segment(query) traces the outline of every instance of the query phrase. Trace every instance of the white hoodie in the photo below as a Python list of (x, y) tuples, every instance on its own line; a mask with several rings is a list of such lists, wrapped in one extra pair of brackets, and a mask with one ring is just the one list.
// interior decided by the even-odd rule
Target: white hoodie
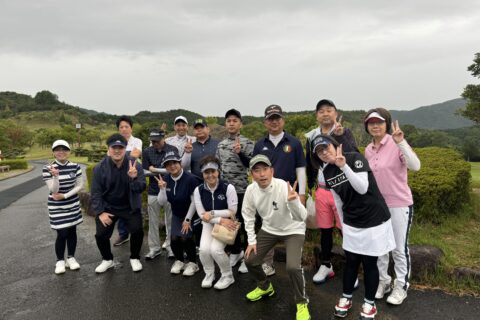
[(298, 197), (294, 200), (290, 201), (287, 200), (288, 194), (288, 189), (287, 182), (273, 177), (271, 184), (263, 190), (255, 181), (247, 187), (242, 206), (242, 215), (244, 219), (246, 232), (247, 232), (249, 245), (256, 244), (255, 223), (255, 215), (257, 211), (262, 219), (262, 229), (268, 233), (281, 236), (296, 234), (304, 235), (306, 227), (305, 220), (307, 216), (307, 212), (305, 208), (301, 203)]

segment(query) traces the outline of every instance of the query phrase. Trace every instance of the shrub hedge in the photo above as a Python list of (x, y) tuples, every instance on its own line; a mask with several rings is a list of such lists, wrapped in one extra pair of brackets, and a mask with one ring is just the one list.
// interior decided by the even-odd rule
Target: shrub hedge
[(28, 168), (28, 164), (26, 160), (18, 159), (13, 160), (13, 159), (11, 160), (4, 160), (0, 162), (1, 167), (2, 166), (4, 165), (8, 165), (10, 166), (10, 170), (19, 169), (26, 169)]
[(461, 211), (465, 205), (470, 202), (471, 179), (470, 164), (462, 159), (461, 154), (454, 150), (447, 148), (429, 147), (427, 148), (416, 148), (415, 150), (421, 162), (421, 169), (417, 172), (409, 172), (409, 184), (413, 194), (414, 200), (415, 215), (417, 219), (435, 222), (439, 222), (443, 216), (455, 214)]

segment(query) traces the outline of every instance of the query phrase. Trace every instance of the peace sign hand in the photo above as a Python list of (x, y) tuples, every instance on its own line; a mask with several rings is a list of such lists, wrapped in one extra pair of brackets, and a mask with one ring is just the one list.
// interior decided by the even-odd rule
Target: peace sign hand
[(342, 125), (343, 117), (341, 114), (338, 119), (338, 122), (336, 119), (335, 124), (335, 128), (334, 133), (336, 136), (340, 136), (344, 134), (344, 129)]
[(167, 124), (166, 123), (162, 123), (161, 127), (159, 128), (162, 130), (165, 132), (166, 132), (167, 126)]
[(47, 168), (48, 170), (52, 176), (57, 177), (59, 176), (59, 170), (52, 165), (51, 165), (47, 166)]
[(238, 135), (235, 140), (235, 143), (233, 145), (233, 151), (237, 154), (239, 154), (241, 150), (241, 148), (240, 139)]
[(287, 200), (290, 201), (292, 201), (298, 198), (298, 194), (296, 191), (297, 186), (298, 182), (297, 179), (294, 183), (293, 188), (290, 184), (290, 182), (287, 182), (288, 192)]
[(337, 147), (336, 152), (335, 165), (340, 168), (342, 168), (344, 167), (346, 163), (346, 159), (343, 153), (342, 148), (343, 150), (342, 144), (341, 144)]
[(164, 189), (166, 187), (166, 183), (162, 178), (160, 174), (157, 178), (157, 176), (153, 176), (157, 181), (158, 185), (160, 189)]
[(130, 161), (129, 159), (129, 165), (128, 176), (133, 179), (137, 177), (138, 173), (136, 167), (136, 161), (138, 160)]
[(184, 147), (184, 152), (187, 153), (191, 153), (193, 149), (193, 147), (192, 142), (190, 138), (187, 138), (187, 141)]
[(404, 139), (404, 134), (399, 125), (398, 120), (394, 121), (396, 122), (392, 122), (391, 129), (392, 127), (392, 137), (397, 144), (402, 142)]

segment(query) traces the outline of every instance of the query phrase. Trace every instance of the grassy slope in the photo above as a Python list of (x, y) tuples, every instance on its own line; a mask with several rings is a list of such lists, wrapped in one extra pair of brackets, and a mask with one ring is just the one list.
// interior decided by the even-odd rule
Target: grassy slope
[(480, 188), (480, 162), (471, 162), (472, 172), (471, 170), (472, 178), (472, 187), (475, 188)]

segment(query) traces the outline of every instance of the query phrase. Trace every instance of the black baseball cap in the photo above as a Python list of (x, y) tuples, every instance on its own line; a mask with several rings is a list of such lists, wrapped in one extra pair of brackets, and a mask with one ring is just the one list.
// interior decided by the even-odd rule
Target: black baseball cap
[(316, 110), (318, 112), (322, 106), (329, 106), (335, 108), (336, 111), (337, 109), (335, 105), (332, 100), (326, 99), (322, 99), (317, 103)]
[(203, 126), (204, 127), (208, 127), (208, 125), (204, 118), (200, 118), (195, 120), (194, 121), (193, 126), (194, 128), (199, 125)]
[(335, 146), (339, 146), (339, 144), (333, 137), (329, 135), (325, 135), (321, 134), (314, 137), (314, 138), (311, 145), (312, 147), (312, 153), (315, 153), (316, 149), (320, 146), (329, 146), (327, 145), (332, 144)]
[(167, 162), (172, 161), (181, 162), (181, 158), (177, 151), (170, 151), (166, 153), (162, 161), (161, 166), (164, 167)]
[(279, 116), (283, 118), (283, 111), (281, 107), (277, 105), (269, 105), (265, 110), (265, 119), (267, 119), (275, 115)]
[(119, 146), (126, 148), (127, 144), (127, 140), (120, 134), (117, 133), (112, 135), (107, 139), (107, 143), (108, 147)]
[(150, 132), (149, 136), (149, 140), (152, 141), (159, 141), (165, 137), (165, 132), (161, 129), (152, 129)]
[(231, 108), (233, 109), (228, 110), (225, 115), (225, 119), (226, 119), (230, 116), (232, 115), (240, 119), (241, 121), (242, 117), (241, 114), (238, 110)]

